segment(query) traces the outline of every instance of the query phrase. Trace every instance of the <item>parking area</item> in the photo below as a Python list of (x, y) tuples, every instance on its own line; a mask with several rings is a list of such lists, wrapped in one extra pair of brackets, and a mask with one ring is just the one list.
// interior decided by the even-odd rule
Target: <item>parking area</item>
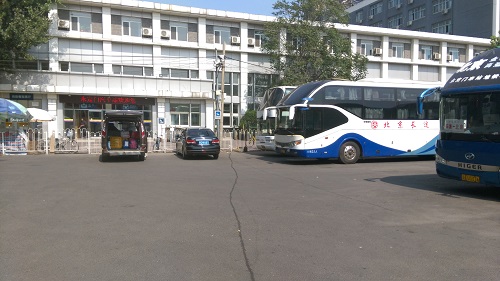
[(98, 162), (98, 155), (78, 154), (54, 155), (0, 156), (0, 250), (1, 280), (413, 280), (496, 280), (500, 273), (498, 252), (500, 248), (500, 189), (445, 180), (436, 176), (432, 159), (381, 160), (363, 161), (354, 165), (342, 165), (332, 161), (304, 160), (279, 156), (271, 152), (251, 151), (246, 153), (224, 151), (216, 162), (204, 157), (184, 159), (172, 153), (150, 153), (144, 162), (123, 158), (104, 163)]

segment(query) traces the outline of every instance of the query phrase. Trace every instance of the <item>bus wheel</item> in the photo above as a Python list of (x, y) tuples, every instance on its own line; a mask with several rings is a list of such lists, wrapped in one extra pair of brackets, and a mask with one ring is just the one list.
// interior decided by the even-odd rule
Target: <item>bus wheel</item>
[(359, 160), (360, 156), (360, 149), (358, 145), (354, 142), (346, 142), (341, 146), (339, 155), (340, 157), (340, 161), (344, 164), (353, 164), (357, 162)]

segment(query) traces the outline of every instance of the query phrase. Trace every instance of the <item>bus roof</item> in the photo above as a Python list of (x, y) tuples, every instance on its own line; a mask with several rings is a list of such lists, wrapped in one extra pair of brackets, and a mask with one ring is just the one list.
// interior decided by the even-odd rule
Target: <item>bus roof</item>
[(500, 48), (496, 48), (483, 52), (465, 64), (454, 74), (450, 78), (442, 89), (442, 94), (464, 93), (469, 92), (479, 92), (495, 90), (500, 90)]

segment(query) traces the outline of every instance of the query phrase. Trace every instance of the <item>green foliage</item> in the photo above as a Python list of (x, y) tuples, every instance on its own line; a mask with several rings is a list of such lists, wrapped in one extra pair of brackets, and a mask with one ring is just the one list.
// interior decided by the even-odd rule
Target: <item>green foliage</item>
[(51, 21), (48, 16), (51, 5), (60, 2), (57, 0), (0, 0), (0, 68), (4, 70), (8, 70), (12, 68), (12, 61), (20, 59), (29, 60), (34, 58), (27, 53), (30, 48), (47, 42), (50, 38), (48, 32)]
[(240, 122), (239, 127), (245, 129), (252, 129), (257, 127), (257, 122), (256, 111), (254, 110), (247, 110), (245, 114), (241, 119)]
[(338, 0), (278, 0), (273, 7), (275, 11), (276, 21), (266, 24), (264, 33), (265, 39), (262, 45), (263, 51), (270, 55), (271, 64), (275, 71), (281, 74), (283, 78), (281, 85), (298, 85), (312, 81), (331, 79), (359, 80), (365, 77), (367, 72), (366, 65), (368, 60), (365, 56), (352, 52), (350, 39), (339, 33), (332, 23), (347, 24), (349, 18), (344, 5)]
[[(490, 42), (490, 49), (492, 49), (500, 47), (500, 37), (495, 36), (491, 36), (490, 39), (491, 39)], [(499, 33), (500, 35), (500, 32)]]

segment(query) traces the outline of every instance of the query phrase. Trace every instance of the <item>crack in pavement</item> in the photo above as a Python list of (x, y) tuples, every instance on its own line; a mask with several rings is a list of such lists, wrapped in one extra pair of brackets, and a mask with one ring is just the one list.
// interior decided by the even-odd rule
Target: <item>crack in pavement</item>
[(233, 191), (235, 190), (238, 180), (238, 173), (234, 167), (233, 165), (233, 161), (231, 157), (231, 153), (230, 152), (229, 157), (229, 158), (231, 162), (231, 167), (233, 170), (235, 174), (235, 179), (232, 188), (230, 192), (230, 204), (232, 208), (235, 218), (237, 222), (238, 232), (241, 247), (245, 262), (248, 271), (250, 275), (250, 280), (255, 281), (255, 277), (248, 258), (247, 255), (245, 245), (243, 238), (242, 230), (241, 226), (241, 222), (238, 215), (236, 208), (234, 205), (232, 200), (233, 196)]

